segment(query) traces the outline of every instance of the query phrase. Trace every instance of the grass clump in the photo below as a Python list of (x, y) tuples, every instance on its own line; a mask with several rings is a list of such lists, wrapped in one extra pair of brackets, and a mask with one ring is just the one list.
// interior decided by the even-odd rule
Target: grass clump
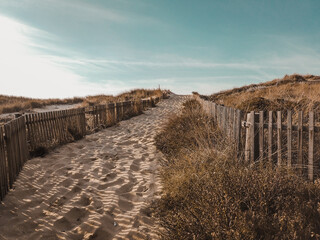
[(171, 118), (162, 132), (156, 136), (156, 145), (165, 155), (167, 160), (162, 163), (163, 194), (155, 209), (157, 215), (163, 228), (162, 239), (320, 239), (320, 216), (319, 212), (320, 192), (320, 184), (306, 182), (288, 169), (275, 169), (247, 164), (241, 159), (237, 159), (232, 143), (225, 139), (215, 124), (202, 110), (201, 105), (193, 100), (184, 103), (184, 109), (180, 115)]
[[(183, 152), (193, 150), (197, 145), (202, 144), (198, 141), (203, 137), (199, 135), (206, 134), (207, 139), (208, 137), (211, 141), (215, 141), (217, 137), (212, 119), (205, 115), (201, 106), (199, 102), (195, 100), (190, 100), (183, 104), (184, 107), (180, 116), (174, 116), (170, 118), (164, 130), (155, 137), (156, 146), (167, 156), (167, 159), (172, 159), (178, 156)], [(200, 132), (199, 129), (203, 129)]]
[(240, 109), (246, 112), (251, 111), (277, 111), (290, 109), (296, 111), (303, 111), (307, 112), (312, 110), (316, 111), (320, 111), (320, 76), (292, 74), (294, 75), (286, 75), (282, 78), (258, 84), (253, 84), (216, 93), (209, 96), (201, 96), (204, 98), (216, 102), (216, 103), (235, 108)]

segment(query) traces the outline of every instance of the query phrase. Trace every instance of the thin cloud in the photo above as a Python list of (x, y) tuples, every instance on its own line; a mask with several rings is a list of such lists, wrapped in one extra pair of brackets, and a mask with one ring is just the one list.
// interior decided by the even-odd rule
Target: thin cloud
[(0, 1), (0, 6), (12, 8), (19, 8), (21, 9), (28, 8), (31, 6), (35, 9), (39, 9), (39, 11), (52, 11), (54, 8), (54, 12), (59, 12), (60, 15), (68, 16), (69, 18), (74, 19), (90, 22), (99, 22), (103, 20), (110, 22), (122, 24), (134, 24), (166, 26), (167, 27), (164, 23), (150, 16), (138, 14), (124, 10), (118, 10), (110, 8), (100, 5), (96, 5), (89, 1), (57, 0), (21, 0), (19, 1)]
[(1, 94), (14, 95), (45, 98), (54, 97), (63, 97), (84, 96), (90, 94), (103, 93), (103, 86), (111, 92), (115, 92), (120, 90), (119, 85), (104, 83), (103, 85), (95, 83), (86, 83), (84, 78), (69, 70), (59, 67), (52, 61), (48, 58), (42, 56), (29, 47), (34, 44), (30, 41), (29, 34), (33, 34), (37, 30), (28, 26), (15, 21), (6, 17), (0, 16), (0, 29), (5, 33), (0, 39), (0, 63), (1, 69), (0, 74)]

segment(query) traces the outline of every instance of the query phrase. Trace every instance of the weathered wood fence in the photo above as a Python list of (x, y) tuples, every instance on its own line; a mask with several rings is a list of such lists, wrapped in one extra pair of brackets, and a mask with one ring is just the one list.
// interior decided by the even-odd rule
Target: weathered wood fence
[(204, 100), (196, 97), (200, 102), (207, 113), (212, 116), (219, 127), (233, 142), (240, 156), (246, 161), (254, 163), (269, 164), (275, 166), (287, 166), (295, 169), (312, 181), (320, 175), (320, 148), (316, 148), (317, 144), (320, 144), (320, 121), (319, 116), (312, 111), (305, 115), (302, 111), (295, 113), (291, 110), (285, 111), (265, 111), (245, 113), (237, 109), (219, 105), (213, 102)]
[(154, 106), (164, 97), (149, 97), (151, 98), (134, 101), (111, 103), (104, 105), (91, 106), (86, 108), (79, 108), (66, 110), (27, 114), (13, 120), (0, 127), (0, 200), (2, 200), (7, 193), (13, 186), (15, 180), (21, 170), (23, 165), (31, 156), (47, 149), (51, 149), (57, 146), (80, 139), (86, 135), (97, 130), (114, 125), (120, 121), (142, 113), (143, 110)]

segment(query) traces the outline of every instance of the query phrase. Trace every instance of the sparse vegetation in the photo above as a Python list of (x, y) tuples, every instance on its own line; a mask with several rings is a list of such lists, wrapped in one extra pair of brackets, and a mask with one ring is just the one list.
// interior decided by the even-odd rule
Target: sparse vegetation
[(58, 99), (33, 99), (29, 98), (19, 97), (0, 95), (0, 113), (8, 113), (24, 111), (30, 109), (36, 108), (40, 108), (48, 105), (63, 104), (75, 104), (83, 102), (83, 98)]
[(193, 100), (185, 102), (182, 114), (171, 118), (162, 132), (156, 136), (156, 146), (166, 155), (166, 160), (162, 162), (162, 169), (163, 193), (162, 197), (156, 204), (155, 211), (164, 230), (162, 234), (162, 239), (320, 239), (320, 184), (307, 182), (289, 170), (284, 168), (275, 169), (259, 166), (251, 165), (236, 157), (232, 144), (225, 139), (215, 124), (202, 110), (200, 104)]
[(75, 104), (82, 103), (83, 106), (87, 106), (91, 105), (102, 104), (110, 102), (126, 101), (133, 100), (155, 96), (161, 96), (164, 91), (157, 89), (153, 90), (143, 89), (136, 89), (126, 92), (122, 93), (116, 96), (108, 95), (104, 95), (88, 96), (84, 98), (74, 97), (76, 98), (58, 99), (35, 99), (29, 98), (0, 95), (0, 113), (8, 113), (24, 111), (36, 108), (40, 108), (46, 106), (60, 104), (58, 105), (71, 104)]
[[(85, 107), (97, 105), (102, 104), (106, 104), (110, 102), (115, 102), (136, 100), (146, 98), (153, 96), (167, 96), (165, 95), (171, 91), (156, 89), (152, 90), (144, 89), (137, 89), (122, 93), (116, 96), (108, 95), (103, 95), (89, 96), (82, 98), (77, 97), (73, 98), (65, 99), (33, 99), (29, 98), (0, 95), (0, 114), (11, 113), (16, 113), (33, 112), (33, 109), (38, 108), (42, 108), (46, 106), (53, 105), (79, 104), (80, 107)], [(10, 114), (9, 116), (0, 116), (0, 125), (13, 119), (14, 115)], [(135, 114), (139, 114), (141, 111), (139, 102), (137, 103), (134, 110)]]
[(136, 100), (153, 96), (162, 96), (163, 92), (162, 90), (156, 89), (152, 90), (142, 89), (135, 89), (130, 91), (122, 93), (116, 96), (108, 95), (104, 95), (88, 96), (84, 99), (83, 104), (83, 106), (89, 106), (99, 104), (104, 104), (110, 102), (114, 102), (127, 101)]
[(254, 84), (214, 94), (208, 97), (211, 100), (224, 105), (240, 109), (244, 111), (254, 111), (273, 110), (273, 111), (290, 109), (295, 111), (302, 110), (306, 112), (313, 110), (317, 111), (320, 110), (320, 76), (308, 75), (302, 75), (295, 74), (291, 75), (287, 75), (282, 78), (259, 84)]

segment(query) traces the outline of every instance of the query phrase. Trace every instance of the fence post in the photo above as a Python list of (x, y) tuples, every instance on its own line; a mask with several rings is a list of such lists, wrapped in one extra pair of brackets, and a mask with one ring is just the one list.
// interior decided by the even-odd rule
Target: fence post
[(259, 113), (259, 130), (258, 128), (259, 134), (259, 156), (261, 163), (262, 163), (264, 156), (264, 113), (265, 112), (261, 111)]
[(222, 118), (223, 124), (222, 122), (223, 126), (223, 130), (225, 134), (226, 134), (227, 127), (226, 129), (227, 125), (227, 108), (225, 107), (223, 107)]
[(221, 128), (221, 109), (220, 105), (217, 105), (217, 123), (220, 128)]
[(241, 148), (240, 150), (241, 144), (240, 146), (241, 132), (241, 118), (242, 114), (241, 110), (237, 109), (236, 112), (236, 147), (238, 152), (240, 152)]
[(16, 175), (15, 177), (16, 168), (15, 164), (14, 147), (12, 141), (12, 128), (10, 123), (4, 126), (5, 134), (5, 140), (7, 151), (7, 159), (9, 176), (9, 187), (12, 188)]
[(229, 135), (230, 139), (234, 140), (233, 139), (233, 134), (234, 130), (233, 132), (234, 122), (234, 110), (233, 108), (229, 108), (229, 115), (228, 113), (229, 117), (228, 116), (229, 120), (229, 127), (228, 125), (229, 131)]
[(252, 122), (253, 122), (251, 131), (252, 131), (251, 135), (252, 133), (251, 152), (251, 161), (255, 162), (256, 161), (258, 160), (259, 156), (259, 128), (257, 128), (255, 123), (259, 121), (259, 117), (258, 113), (257, 116), (254, 111), (251, 112), (252, 116)]
[(301, 111), (299, 111), (298, 116), (298, 162), (300, 169), (300, 173), (303, 173), (303, 147), (302, 149), (303, 141), (303, 112)]
[(282, 131), (282, 113), (281, 111), (277, 111), (277, 143), (278, 149), (277, 147), (278, 166), (281, 166), (282, 162)]
[(313, 181), (313, 174), (314, 168), (313, 170), (314, 152), (314, 112), (312, 111), (310, 112), (309, 113), (309, 140), (308, 157), (308, 176), (309, 180)]
[(233, 117), (232, 115), (233, 119), (233, 126), (232, 133), (233, 131), (232, 135), (233, 141), (236, 142), (237, 130), (237, 110), (235, 109), (233, 109)]
[(0, 126), (0, 200), (3, 200), (4, 197), (9, 190), (8, 176), (9, 174), (7, 167), (7, 161), (5, 153), (5, 145), (4, 134), (4, 130), (2, 126)]
[(273, 150), (272, 152), (273, 146), (272, 147), (273, 143), (273, 111), (269, 111), (269, 114), (268, 119), (269, 117), (268, 124), (268, 161), (271, 165), (272, 167), (273, 159), (272, 161)]
[(255, 126), (256, 119), (254, 110), (253, 112), (252, 110), (248, 115), (247, 113), (247, 121), (248, 127), (246, 133), (246, 140), (245, 153), (245, 157), (246, 161), (254, 162), (258, 159), (259, 155), (259, 147), (258, 133), (257, 129)]
[(292, 163), (292, 114), (291, 110), (288, 110), (287, 115), (287, 155), (288, 153), (287, 160), (287, 166), (290, 167), (291, 167)]
[(250, 161), (250, 131), (249, 127), (250, 128), (251, 115), (249, 112), (246, 117), (246, 124), (247, 124), (246, 128), (246, 132), (245, 149), (245, 161), (248, 162)]

